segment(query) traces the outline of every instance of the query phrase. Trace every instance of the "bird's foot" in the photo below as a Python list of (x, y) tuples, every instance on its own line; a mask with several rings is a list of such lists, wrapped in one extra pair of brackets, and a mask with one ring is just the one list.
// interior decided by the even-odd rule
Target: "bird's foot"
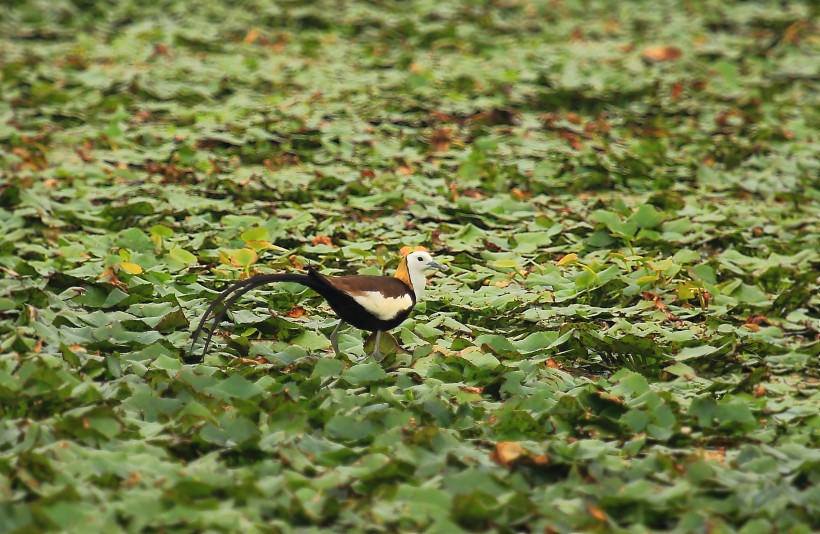
[(341, 355), (341, 352), (339, 348), (338, 342), (339, 332), (343, 323), (341, 320), (333, 331), (328, 337), (331, 342), (331, 346), (334, 352), (337, 357)]
[(381, 361), (383, 358), (380, 349), (381, 336), (382, 332), (377, 330), (375, 337), (374, 349), (372, 353), (373, 358), (377, 361)]

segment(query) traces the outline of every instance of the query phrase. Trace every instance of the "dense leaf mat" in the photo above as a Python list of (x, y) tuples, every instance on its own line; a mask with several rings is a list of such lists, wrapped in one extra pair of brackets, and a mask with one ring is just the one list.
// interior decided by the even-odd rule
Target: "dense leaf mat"
[[(0, 227), (0, 531), (142, 531), (533, 531), (808, 532), (820, 522), (818, 195), (818, 47), (816, 7), (812, 2), (360, 1), (284, 2), (15, 0), (0, 6)], [(254, 291), (240, 302), (206, 357), (186, 354), (193, 326), (221, 288), (252, 273), (297, 270), (311, 261), (325, 273), (391, 273), (404, 246), (424, 245), (453, 269), (433, 278), (428, 298), (395, 334), (404, 351), (378, 363), (365, 357), (360, 333), (348, 330), (341, 339), (345, 357), (332, 358), (326, 335), (335, 324), (316, 295), (289, 284)]]

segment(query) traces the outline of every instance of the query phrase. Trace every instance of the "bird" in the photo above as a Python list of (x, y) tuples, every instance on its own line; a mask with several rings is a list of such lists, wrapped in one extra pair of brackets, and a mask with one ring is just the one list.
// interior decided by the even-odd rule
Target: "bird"
[(338, 343), (339, 332), (344, 324), (376, 334), (375, 348), (372, 354), (377, 360), (381, 358), (379, 347), (381, 334), (394, 328), (403, 322), (421, 299), (426, 285), (426, 271), (431, 268), (445, 270), (446, 266), (436, 262), (427, 251), (417, 250), (404, 255), (394, 276), (351, 275), (334, 277), (324, 275), (312, 266), (306, 267), (307, 274), (289, 273), (261, 274), (233, 284), (218, 295), (208, 307), (192, 336), (190, 352), (193, 353), (195, 344), (208, 319), (219, 304), (224, 302), (224, 307), (215, 315), (213, 324), (208, 333), (202, 354), (206, 354), (214, 331), (232, 305), (247, 292), (259, 286), (279, 282), (292, 282), (308, 287), (323, 297), (340, 320), (329, 337), (335, 355), (340, 355)]

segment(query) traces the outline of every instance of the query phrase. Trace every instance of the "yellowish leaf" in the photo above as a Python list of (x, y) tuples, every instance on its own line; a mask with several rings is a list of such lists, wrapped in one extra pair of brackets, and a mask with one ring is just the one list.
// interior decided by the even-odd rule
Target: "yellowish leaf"
[(556, 265), (560, 267), (578, 261), (578, 255), (575, 253), (571, 253), (564, 256), (556, 262)]
[(493, 262), (493, 266), (500, 269), (513, 269), (517, 268), (518, 264), (516, 260), (512, 259), (499, 259), (494, 261)]
[(247, 268), (258, 260), (258, 255), (251, 249), (245, 248), (235, 251), (231, 256), (231, 264), (237, 267), (243, 267)]
[(637, 280), (638, 285), (641, 285), (648, 284), (656, 282), (659, 278), (658, 274), (656, 273), (650, 275), (644, 276), (642, 277)]
[(664, 271), (672, 267), (674, 263), (671, 259), (664, 259), (666, 260), (654, 261), (648, 262), (648, 266), (653, 270), (658, 271)]
[(137, 264), (132, 262), (124, 261), (119, 263), (120, 268), (126, 272), (130, 274), (135, 275), (141, 274), (144, 270)]

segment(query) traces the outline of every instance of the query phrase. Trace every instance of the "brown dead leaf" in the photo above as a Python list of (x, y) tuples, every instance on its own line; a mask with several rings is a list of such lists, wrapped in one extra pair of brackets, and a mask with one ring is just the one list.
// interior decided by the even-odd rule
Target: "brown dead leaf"
[(581, 116), (577, 114), (572, 112), (568, 112), (565, 116), (566, 120), (574, 124), (579, 125), (581, 124), (583, 120)]
[[(800, 44), (802, 38), (801, 34), (807, 29), (809, 34), (812, 30), (812, 24), (806, 20), (798, 20), (790, 25), (785, 31), (783, 35), (782, 41), (787, 44), (792, 45)], [(816, 25), (813, 29), (816, 30)]]
[(509, 467), (514, 462), (522, 456), (525, 455), (525, 451), (522, 445), (518, 442), (503, 441), (497, 443), (494, 450), (491, 454), (491, 459), (502, 466)]
[(641, 57), (646, 61), (651, 62), (655, 62), (674, 61), (678, 59), (683, 55), (679, 48), (671, 46), (660, 45), (658, 46), (653, 46), (645, 48), (641, 53)]
[(397, 173), (405, 176), (412, 175), (414, 171), (412, 167), (403, 165), (398, 167), (395, 170)]
[(620, 22), (616, 19), (608, 19), (605, 23), (604, 30), (609, 34), (618, 32), (621, 28)]
[(430, 137), (429, 144), (430, 147), (433, 152), (442, 152), (448, 150), (452, 143), (452, 128), (440, 128), (433, 131)]
[(495, 448), (490, 454), (491, 460), (505, 467), (509, 467), (515, 463), (526, 462), (537, 465), (545, 465), (549, 463), (549, 458), (546, 454), (535, 455), (526, 450), (519, 442), (509, 441), (496, 442)]
[(152, 56), (154, 58), (161, 56), (171, 58), (172, 54), (169, 47), (167, 45), (160, 43), (154, 45)]
[(670, 93), (672, 100), (676, 101), (680, 99), (683, 93), (683, 85), (681, 81), (676, 81), (672, 86)]
[(19, 169), (26, 170), (40, 171), (48, 168), (48, 163), (43, 153), (36, 149), (32, 151), (26, 149), (22, 147), (13, 147), (10, 151), (23, 161), (19, 165)]
[(243, 40), (247, 44), (252, 44), (256, 42), (260, 37), (261, 33), (258, 29), (254, 28), (247, 32)]
[[(431, 121), (442, 123), (451, 123), (456, 122), (456, 118), (452, 115), (438, 111), (431, 111), (430, 116)], [(411, 72), (413, 72), (412, 67), (415, 65), (411, 65)]]
[(699, 449), (696, 454), (701, 458), (705, 460), (718, 461), (716, 462), (725, 463), (726, 461), (726, 451), (725, 447), (720, 447), (712, 450), (706, 449)]
[(74, 151), (82, 161), (86, 163), (90, 163), (96, 160), (95, 159), (94, 156), (82, 148), (79, 148)]
[(275, 52), (280, 52), (290, 43), (291, 37), (285, 33), (281, 33), (276, 35), (275, 39), (273, 41), (270, 45), (271, 50)]
[(549, 458), (546, 454), (542, 454), (540, 455), (531, 455), (529, 458), (534, 464), (539, 465), (545, 465), (549, 463)]
[(334, 245), (332, 241), (331, 237), (325, 235), (316, 236), (311, 242), (311, 245), (314, 246), (321, 244), (332, 246)]
[(153, 115), (151, 111), (145, 110), (139, 110), (134, 114), (133, 121), (138, 124), (141, 124), (148, 121), (153, 119)]
[(131, 488), (137, 485), (140, 481), (142, 477), (139, 472), (132, 472), (123, 484), (128, 488)]
[(483, 387), (471, 386), (460, 386), (460, 390), (470, 393), (478, 394), (482, 394), (484, 389)]
[(297, 305), (292, 307), (286, 314), (287, 317), (293, 318), (297, 318), (302, 317), (306, 315), (305, 309)]
[(570, 147), (574, 150), (579, 150), (583, 148), (583, 143), (580, 135), (570, 131), (566, 130), (558, 130), (557, 135), (567, 141)]
[(586, 506), (588, 513), (595, 519), (601, 522), (605, 522), (607, 519), (606, 513), (602, 509), (595, 505), (588, 503), (587, 502)]
[(666, 309), (666, 307), (660, 299), (660, 296), (653, 292), (646, 291), (642, 293), (642, 299), (649, 301), (653, 301), (653, 304), (660, 309)]
[(758, 314), (752, 314), (746, 319), (745, 324), (746, 326), (753, 325), (770, 324), (770, 321), (764, 315)]
[(127, 287), (124, 283), (118, 279), (114, 266), (106, 267), (103, 272), (98, 278), (98, 279), (102, 281), (113, 285), (117, 287), (122, 288)]
[(532, 193), (521, 190), (517, 188), (511, 188), (510, 192), (517, 200), (522, 201), (528, 200), (532, 197)]
[(608, 133), (612, 127), (605, 113), (601, 113), (597, 118), (584, 124), (584, 131), (588, 138), (591, 138), (591, 134), (597, 133), (602, 134)]
[(297, 269), (301, 270), (304, 269), (305, 264), (295, 255), (292, 255), (288, 257), (288, 259), (292, 266), (293, 266)]
[(721, 128), (729, 127), (740, 122), (748, 122), (748, 116), (742, 111), (738, 109), (730, 109), (722, 112), (717, 115), (714, 120), (716, 125)]
[[(268, 363), (264, 358), (260, 357), (255, 359), (242, 357), (237, 360), (241, 363), (252, 365), (263, 365)], [(287, 371), (288, 373), (291, 371)]]

